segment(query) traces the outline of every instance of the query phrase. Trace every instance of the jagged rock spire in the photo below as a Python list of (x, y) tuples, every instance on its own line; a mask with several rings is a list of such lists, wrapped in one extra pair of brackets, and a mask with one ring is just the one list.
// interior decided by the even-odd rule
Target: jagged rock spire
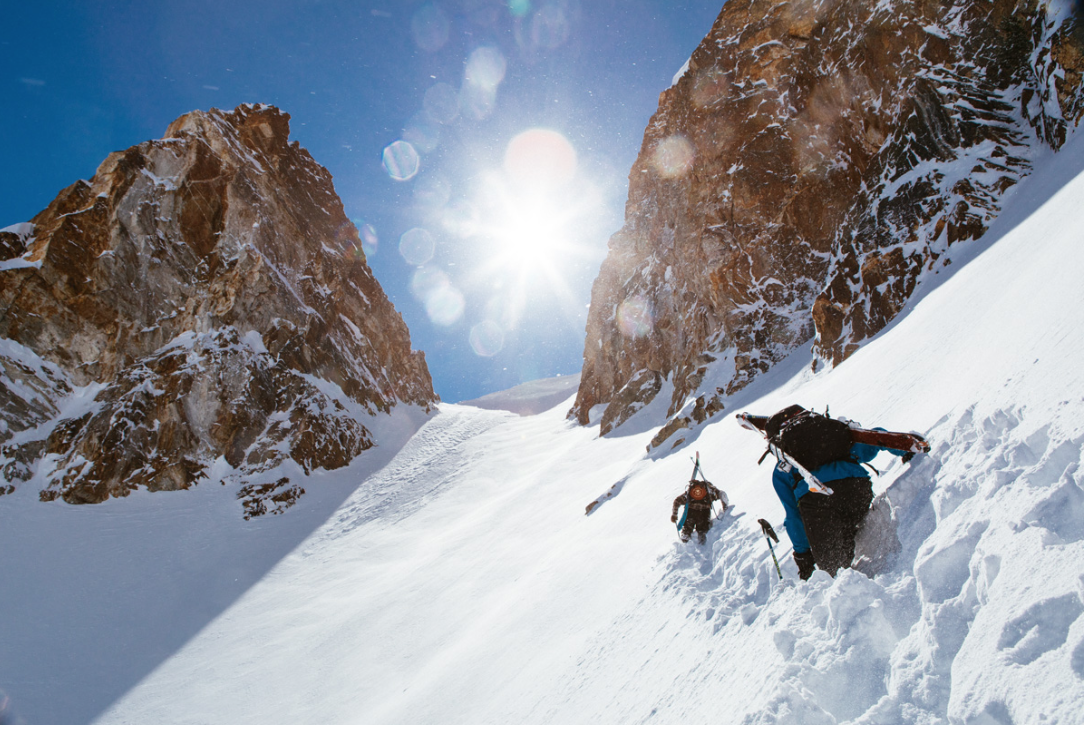
[(355, 226), (347, 219), (328, 172), (289, 136), (289, 115), (271, 106), (244, 105), (233, 111), (192, 112), (171, 123), (164, 138), (109, 155), (91, 180), (75, 182), (28, 224), (0, 235), (0, 337), (6, 338), (0, 360), (7, 375), (0, 386), (0, 407), (6, 420), (0, 467), (6, 489), (32, 479), (45, 498), (94, 503), (142, 487), (152, 490), (186, 489), (205, 477), (219, 456), (242, 475), (249, 515), (290, 504), (304, 489), (281, 479), (261, 484), (259, 475), (289, 459), (306, 470), (342, 467), (374, 441), (363, 421), (402, 403), (427, 407), (436, 401), (423, 353), (411, 351), (409, 332), (366, 265)]
[[(1027, 173), (1040, 147), (1058, 147), (1082, 114), (1083, 44), (1070, 10), (1046, 3), (993, 0), (948, 2), (837, 0), (729, 0), (678, 81), (663, 93), (631, 173), (624, 227), (610, 239), (608, 256), (593, 287), (580, 390), (570, 415), (584, 424), (597, 417), (605, 434), (657, 397), (669, 398), (667, 436), (722, 409), (726, 399), (813, 337), (818, 358), (837, 363), (886, 325), (903, 307), (921, 279), (944, 264), (953, 245), (980, 236), (999, 209), (999, 198)], [(701, 388), (710, 369), (710, 391)]]

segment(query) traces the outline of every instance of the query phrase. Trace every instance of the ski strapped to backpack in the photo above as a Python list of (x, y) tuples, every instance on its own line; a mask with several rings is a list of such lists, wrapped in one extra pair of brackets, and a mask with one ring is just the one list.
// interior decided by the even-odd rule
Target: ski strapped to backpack
[(705, 478), (700, 467), (699, 456), (698, 450), (695, 454), (695, 459), (694, 463), (693, 472), (690, 481), (695, 481), (697, 478), (698, 473), (701, 478)]
[[(833, 490), (824, 484), (810, 471), (804, 467), (787, 453), (774, 444), (770, 444), (765, 456), (769, 453), (775, 456), (781, 462), (786, 465), (788, 471), (797, 471), (807, 484), (809, 491), (826, 495), (833, 495)], [(764, 456), (762, 456), (760, 461), (763, 461)]]
[[(714, 487), (707, 479), (700, 466), (699, 457), (699, 452), (696, 452), (692, 475), (686, 489), (686, 500), (682, 514), (676, 524), (678, 531), (682, 530), (694, 502), (707, 504), (713, 511), (715, 498), (719, 500), (723, 506), (724, 513), (729, 503), (726, 493)], [(716, 518), (722, 517), (722, 513), (715, 513)], [(713, 491), (717, 494), (713, 498)]]
[[(915, 453), (925, 453), (930, 451), (929, 443), (919, 434), (908, 432), (896, 432), (863, 428), (851, 422), (848, 426), (853, 442), (861, 443)], [(740, 413), (735, 416), (744, 428), (756, 431), (764, 435), (767, 424), (771, 417), (746, 413)]]
[(697, 479), (697, 476), (700, 471), (699, 460), (699, 452), (696, 452), (696, 458), (694, 464), (692, 475), (690, 479), (689, 487), (687, 487), (687, 496), (682, 515), (677, 523), (677, 530), (680, 532), (684, 526), (689, 513), (691, 499), (689, 499), (691, 489), (694, 483)]
[(735, 415), (743, 427), (759, 432), (768, 440), (769, 446), (761, 460), (770, 453), (791, 469), (798, 471), (809, 486), (810, 491), (830, 495), (832, 491), (812, 475), (812, 471), (834, 461), (853, 460), (850, 454), (851, 446), (857, 442), (913, 453), (929, 452), (929, 444), (918, 434), (864, 429), (855, 424), (813, 412), (796, 405), (783, 409), (771, 417), (742, 413)]

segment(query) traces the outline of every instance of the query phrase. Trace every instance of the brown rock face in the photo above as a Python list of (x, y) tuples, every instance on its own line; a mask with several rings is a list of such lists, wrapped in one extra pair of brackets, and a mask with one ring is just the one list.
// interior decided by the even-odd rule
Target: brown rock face
[(220, 457), (239, 473), (248, 516), (286, 507), (304, 491), (278, 476), (264, 484), (261, 477), (290, 459), (303, 470), (342, 467), (374, 441), (364, 422), (400, 403), (427, 407), (437, 401), (422, 353), (411, 350), (408, 330), (365, 264), (357, 231), (347, 219), (328, 172), (289, 138), (289, 116), (271, 106), (243, 106), (232, 112), (193, 112), (171, 123), (164, 138), (109, 155), (92, 180), (75, 182), (27, 225), (0, 234), (0, 360), (1, 472), (7, 489), (31, 480), (46, 500), (60, 497), (71, 503), (99, 502), (144, 486), (151, 491), (185, 489), (206, 476), (211, 464)]
[[(598, 418), (605, 434), (660, 394), (669, 398), (668, 417), (692, 417), (696, 396), (711, 398), (714, 408), (812, 337), (817, 355), (836, 364), (895, 317), (923, 278), (943, 262), (951, 245), (980, 236), (999, 209), (999, 198), (1026, 173), (1039, 146), (1058, 147), (1082, 114), (1082, 43), (1072, 17), (1048, 17), (1046, 3), (987, 0), (867, 2), (863, 0), (729, 0), (678, 82), (662, 94), (632, 172), (624, 227), (610, 239), (608, 256), (593, 287), (581, 386), (571, 414), (583, 424)], [(710, 370), (713, 392), (697, 393)]]

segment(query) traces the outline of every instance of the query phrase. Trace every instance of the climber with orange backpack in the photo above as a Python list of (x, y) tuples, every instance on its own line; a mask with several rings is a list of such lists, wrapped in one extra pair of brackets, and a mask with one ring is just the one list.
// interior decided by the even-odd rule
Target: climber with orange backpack
[[(671, 521), (678, 524), (679, 536), (683, 543), (688, 542), (695, 528), (699, 543), (705, 544), (706, 536), (712, 525), (712, 503), (716, 500), (720, 501), (724, 513), (727, 506), (726, 495), (706, 480), (694, 478), (698, 469), (694, 468), (694, 476), (690, 481), (686, 490), (674, 500)], [(679, 524), (678, 519), (678, 509), (684, 505), (686, 509)]]

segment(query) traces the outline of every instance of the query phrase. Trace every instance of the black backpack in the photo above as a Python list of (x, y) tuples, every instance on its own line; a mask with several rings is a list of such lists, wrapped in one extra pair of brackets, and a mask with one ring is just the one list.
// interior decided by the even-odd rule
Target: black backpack
[(796, 405), (780, 410), (768, 420), (765, 430), (770, 442), (779, 448), (803, 467), (811, 472), (826, 464), (837, 461), (855, 461), (850, 452), (854, 443), (848, 424), (825, 415), (812, 412)]

